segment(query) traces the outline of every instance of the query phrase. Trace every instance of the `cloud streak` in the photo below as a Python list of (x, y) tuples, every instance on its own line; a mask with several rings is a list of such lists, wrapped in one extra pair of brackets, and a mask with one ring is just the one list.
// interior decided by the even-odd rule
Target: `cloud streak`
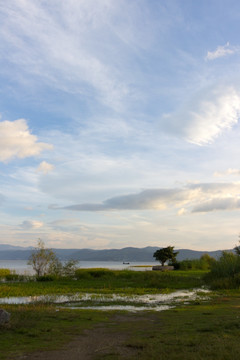
[(149, 190), (145, 190), (137, 194), (131, 194), (123, 196), (119, 196), (108, 199), (102, 203), (98, 204), (83, 204), (75, 205), (64, 207), (64, 209), (80, 211), (93, 211), (126, 210), (138, 210), (155, 209), (157, 210), (166, 208), (167, 204), (175, 202), (182, 201), (183, 197), (182, 191), (177, 189), (170, 190), (160, 189), (153, 189)]
[[(15, 73), (21, 74), (18, 78), (20, 83), (33, 84), (38, 88), (46, 86), (77, 97), (78, 101), (83, 102), (87, 107), (95, 103), (95, 108), (102, 106), (115, 111), (119, 114), (127, 114), (129, 119), (140, 110), (148, 119), (152, 116), (144, 109), (147, 103), (147, 108), (156, 106), (153, 101), (164, 103), (161, 97), (155, 97), (160, 88), (151, 89), (153, 76), (142, 72), (141, 66), (145, 68), (146, 50), (150, 51), (149, 56), (151, 56), (151, 47), (147, 44), (161, 39), (161, 52), (166, 55), (163, 34), (181, 18), (174, 7), (163, 6), (149, 7), (148, 2), (143, 1), (142, 8), (136, 2), (130, 3), (124, 0), (118, 2), (106, 0), (99, 2), (93, 0), (85, 1), (70, 0), (67, 5), (63, 0), (53, 0), (51, 3), (13, 0), (0, 6), (0, 21), (3, 20), (0, 29), (1, 44), (5, 61), (16, 67)], [(201, 94), (196, 92), (196, 99), (190, 99), (183, 109), (178, 110), (159, 121), (161, 131), (174, 134), (181, 137), (194, 144), (202, 145), (210, 143), (225, 130), (232, 127), (238, 120), (238, 115), (240, 106), (239, 96), (235, 89), (228, 87), (219, 91), (218, 84), (215, 89), (204, 89)], [(227, 44), (208, 54), (207, 58), (212, 59), (232, 53), (238, 49)], [(153, 64), (154, 75), (164, 79), (161, 68), (157, 64)], [(149, 19), (157, 8), (162, 21), (154, 22)], [(178, 85), (181, 76), (176, 72), (174, 84)], [(176, 69), (180, 64), (174, 62)], [(148, 25), (143, 28), (143, 22)]]
[(235, 210), (240, 209), (240, 198), (226, 197), (228, 198), (215, 198), (200, 204), (194, 207), (192, 211), (193, 213), (200, 212), (211, 212), (217, 210)]
[(51, 207), (51, 209), (59, 210), (60, 209), (76, 211), (81, 211), (96, 212), (103, 211), (126, 210), (161, 210), (169, 208), (178, 208), (178, 215), (182, 215), (186, 213), (187, 210), (194, 213), (201, 212), (206, 212), (218, 210), (231, 210), (239, 208), (240, 200), (240, 184), (224, 183), (205, 183), (201, 184), (190, 184), (182, 188), (164, 189), (150, 189), (142, 191), (139, 193), (120, 196), (110, 198), (101, 203), (86, 203), (73, 205), (62, 207)]
[(189, 142), (199, 145), (205, 145), (213, 142), (223, 131), (231, 128), (238, 123), (240, 112), (240, 94), (233, 86), (214, 86), (196, 94), (195, 97), (180, 110), (174, 114), (169, 114), (165, 115), (165, 128), (167, 131), (182, 135)]
[[(100, 2), (90, 0), (86, 2), (71, 0), (67, 5), (65, 1), (54, 1), (50, 4), (39, 2), (13, 0), (10, 4), (0, 5), (0, 13), (3, 19), (0, 33), (2, 44), (7, 50), (4, 55), (10, 63), (14, 64), (22, 69), (31, 82), (36, 75), (36, 80), (68, 93), (78, 95), (87, 101), (90, 95), (100, 103), (111, 108), (119, 110), (131, 95), (128, 76), (123, 76), (124, 70), (125, 57), (131, 49), (130, 45), (125, 40), (129, 37), (136, 47), (138, 41), (134, 35), (135, 30), (128, 17), (124, 17), (125, 26), (119, 29), (119, 23), (115, 21), (115, 17), (119, 12), (119, 7), (128, 5), (123, 0), (120, 5), (115, 2), (105, 0)], [(115, 54), (118, 46), (122, 50), (121, 61)], [(130, 12), (135, 10), (128, 7)]]

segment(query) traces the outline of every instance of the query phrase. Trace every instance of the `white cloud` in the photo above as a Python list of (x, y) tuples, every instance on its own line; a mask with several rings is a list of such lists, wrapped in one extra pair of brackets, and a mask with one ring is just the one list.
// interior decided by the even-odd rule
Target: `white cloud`
[(229, 42), (222, 46), (218, 46), (216, 50), (212, 52), (208, 51), (206, 58), (206, 60), (214, 60), (218, 58), (228, 56), (226, 55), (231, 55), (237, 52), (239, 52), (239, 47), (230, 46)]
[(22, 228), (26, 230), (34, 229), (38, 229), (42, 227), (43, 227), (44, 223), (37, 220), (26, 220), (22, 222), (22, 224), (18, 225)]
[(216, 86), (215, 87), (206, 89), (199, 93), (195, 94), (195, 97), (178, 112), (174, 114), (167, 114), (165, 117), (165, 130), (182, 135), (189, 142), (199, 145), (204, 145), (213, 142), (224, 130), (232, 128), (238, 121), (240, 113), (240, 94), (233, 86)]
[(49, 173), (50, 172), (54, 169), (54, 166), (52, 164), (45, 162), (47, 161), (42, 161), (44, 162), (41, 162), (37, 169), (37, 171), (42, 173), (45, 174)]
[(0, 121), (0, 161), (7, 162), (14, 158), (24, 158), (39, 155), (42, 151), (52, 149), (52, 145), (41, 142), (38, 142), (37, 136), (31, 134), (25, 119), (20, 119), (13, 121)]

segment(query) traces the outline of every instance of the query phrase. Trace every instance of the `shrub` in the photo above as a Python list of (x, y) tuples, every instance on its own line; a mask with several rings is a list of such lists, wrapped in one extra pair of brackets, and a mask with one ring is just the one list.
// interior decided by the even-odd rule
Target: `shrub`
[(78, 260), (70, 259), (67, 262), (66, 260), (62, 266), (62, 271), (61, 275), (67, 277), (74, 277), (77, 266)]
[(135, 271), (124, 269), (126, 270), (119, 270), (114, 272), (116, 276), (117, 277), (123, 279), (129, 280), (134, 279), (136, 279), (138, 275)]
[(42, 275), (44, 276), (40, 276), (36, 277), (36, 280), (40, 282), (53, 281), (54, 281), (55, 277), (52, 275)]
[(99, 269), (97, 268), (95, 269), (91, 269), (88, 271), (90, 276), (94, 278), (99, 278), (109, 276), (111, 274), (112, 276), (112, 272), (108, 269), (99, 268)]
[(211, 271), (206, 275), (205, 280), (214, 288), (219, 288), (223, 289), (232, 288), (238, 288), (240, 284), (240, 256), (235, 254), (224, 251), (218, 261), (214, 262), (211, 267)]
[(187, 259), (173, 264), (175, 269), (182, 270), (209, 270), (216, 261), (216, 260), (207, 254), (203, 254), (200, 259), (193, 259), (191, 260)]
[(18, 281), (20, 276), (20, 275), (14, 273), (10, 273), (8, 274), (7, 274), (5, 278), (6, 278), (7, 281)]
[(83, 279), (87, 279), (91, 278), (91, 276), (88, 271), (87, 269), (76, 269), (75, 272), (75, 276), (77, 280)]
[(75, 277), (78, 279), (82, 279), (99, 278), (105, 278), (110, 276), (114, 276), (114, 272), (108, 269), (100, 268), (92, 268), (90, 269), (79, 269), (75, 270)]
[(11, 274), (11, 270), (10, 269), (0, 268), (0, 278), (4, 278), (8, 275)]
[(25, 282), (34, 281), (34, 278), (30, 275), (24, 275), (13, 273), (6, 275), (6, 280), (8, 281), (12, 281)]

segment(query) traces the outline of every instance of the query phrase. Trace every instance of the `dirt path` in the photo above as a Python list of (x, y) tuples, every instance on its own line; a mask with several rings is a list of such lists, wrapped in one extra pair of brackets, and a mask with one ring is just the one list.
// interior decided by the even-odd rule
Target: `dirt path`
[(130, 347), (125, 344), (129, 336), (129, 332), (123, 331), (114, 331), (114, 325), (121, 322), (124, 323), (134, 321), (138, 321), (139, 317), (134, 317), (127, 315), (122, 315), (120, 316), (114, 316), (109, 324), (101, 324), (91, 330), (85, 330), (83, 334), (75, 337), (75, 339), (58, 350), (48, 351), (40, 351), (18, 357), (18, 360), (91, 360), (96, 359), (99, 355), (106, 356), (115, 355), (121, 358), (131, 359), (131, 358), (138, 353), (138, 349)]

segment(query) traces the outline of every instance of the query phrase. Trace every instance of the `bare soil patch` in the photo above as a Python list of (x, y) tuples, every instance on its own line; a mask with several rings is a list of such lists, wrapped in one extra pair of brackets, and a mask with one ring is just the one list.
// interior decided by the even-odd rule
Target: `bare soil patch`
[(102, 356), (114, 356), (119, 357), (122, 359), (130, 359), (135, 355), (137, 355), (140, 349), (126, 345), (125, 344), (131, 332), (130, 327), (127, 332), (125, 326), (122, 331), (118, 329), (117, 332), (114, 328), (114, 325), (121, 323), (140, 321), (144, 318), (132, 314), (116, 315), (112, 317), (112, 318), (108, 324), (101, 324), (90, 330), (85, 330), (82, 334), (77, 336), (69, 343), (64, 345), (61, 349), (48, 351), (42, 351), (26, 354), (17, 358), (20, 360), (92, 360)]

